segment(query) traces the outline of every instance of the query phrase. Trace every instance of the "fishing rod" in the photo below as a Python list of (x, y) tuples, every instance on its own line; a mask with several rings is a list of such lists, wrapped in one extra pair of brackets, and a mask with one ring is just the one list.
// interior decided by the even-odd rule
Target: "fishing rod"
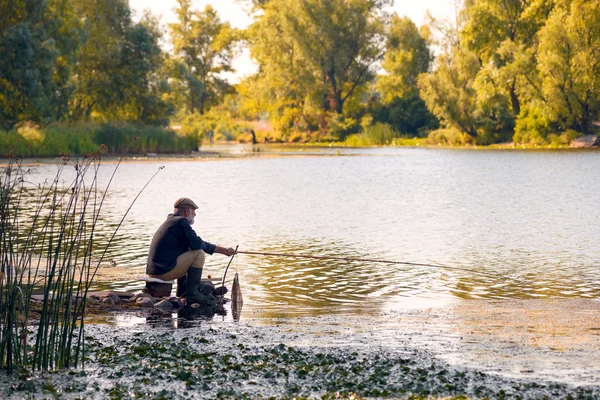
[(224, 287), (225, 281), (229, 267), (235, 256), (237, 254), (239, 245), (237, 245), (233, 254), (230, 259), (228, 264), (225, 270), (224, 275), (222, 281), (222, 287)]
[(489, 273), (479, 271), (462, 267), (456, 267), (437, 264), (418, 263), (401, 261), (377, 259), (365, 258), (341, 257), (329, 256), (323, 256), (307, 255), (292, 253), (261, 252), (249, 251), (241, 251), (237, 250), (236, 254), (258, 255), (282, 257), (301, 258), (326, 260), (349, 261), (369, 262), (389, 264), (398, 264), (412, 266), (427, 267), (457, 270), (483, 275), (490, 277), (498, 278), (501, 277), (500, 275)]

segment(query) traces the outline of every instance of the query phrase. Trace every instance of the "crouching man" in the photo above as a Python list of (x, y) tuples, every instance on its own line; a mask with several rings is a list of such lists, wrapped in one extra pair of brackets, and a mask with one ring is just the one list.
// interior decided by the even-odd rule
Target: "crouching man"
[(174, 205), (174, 213), (170, 214), (154, 235), (151, 244), (148, 257), (146, 273), (151, 277), (160, 279), (165, 281), (178, 280), (177, 294), (180, 298), (186, 292), (186, 304), (200, 303), (202, 295), (206, 295), (201, 286), (201, 276), (206, 254), (219, 253), (230, 257), (235, 253), (235, 249), (221, 247), (202, 240), (191, 227), (194, 221), (198, 207), (190, 198), (179, 198)]

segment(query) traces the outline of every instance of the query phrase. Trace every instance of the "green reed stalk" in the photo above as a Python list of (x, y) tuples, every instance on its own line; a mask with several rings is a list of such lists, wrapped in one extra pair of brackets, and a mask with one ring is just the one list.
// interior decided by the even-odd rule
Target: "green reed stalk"
[[(85, 353), (84, 338), (84, 320), (89, 289), (112, 241), (134, 203), (158, 172), (142, 188), (126, 211), (99, 258), (94, 257), (94, 233), (107, 193), (123, 157), (119, 159), (101, 195), (99, 194), (98, 175), (100, 167), (100, 150), (81, 159), (72, 160), (66, 155), (50, 183), (34, 186), (27, 181), (28, 172), (22, 168), (19, 160), (11, 156), (7, 166), (0, 176), (0, 367), (11, 373), (15, 370), (44, 370), (83, 365)], [(66, 167), (75, 168), (75, 178), (67, 185), (60, 186)], [(43, 295), (41, 303), (31, 302), (34, 288), (41, 288)], [(37, 329), (31, 330), (28, 324), (34, 312), (39, 313)], [(85, 182), (91, 174), (91, 183)], [(29, 343), (34, 333), (35, 340)]]

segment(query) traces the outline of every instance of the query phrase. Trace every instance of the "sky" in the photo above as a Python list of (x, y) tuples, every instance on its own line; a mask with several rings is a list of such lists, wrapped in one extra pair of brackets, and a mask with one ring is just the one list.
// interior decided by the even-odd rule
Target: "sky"
[[(455, 0), (395, 0), (394, 6), (390, 9), (401, 15), (405, 15), (412, 19), (417, 25), (421, 25), (424, 21), (428, 9), (434, 17), (454, 19), (455, 13)], [(242, 29), (252, 23), (252, 19), (247, 13), (243, 6), (234, 0), (192, 0), (192, 9), (203, 10), (208, 3), (216, 10), (222, 20), (229, 21), (232, 27)], [(175, 0), (129, 0), (131, 7), (139, 18), (142, 14), (143, 10), (150, 9), (154, 15), (159, 16), (163, 25), (177, 21), (173, 10), (177, 4)], [(236, 73), (229, 77), (230, 81), (237, 81), (246, 75), (256, 72), (256, 67), (250, 58), (247, 50), (238, 56), (234, 62)]]

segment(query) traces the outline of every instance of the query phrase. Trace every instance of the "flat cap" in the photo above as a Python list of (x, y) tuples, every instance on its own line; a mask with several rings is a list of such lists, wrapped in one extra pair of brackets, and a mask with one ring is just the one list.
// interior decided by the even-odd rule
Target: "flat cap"
[(191, 199), (183, 197), (175, 201), (174, 206), (174, 208), (188, 208), (197, 209), (199, 208)]

